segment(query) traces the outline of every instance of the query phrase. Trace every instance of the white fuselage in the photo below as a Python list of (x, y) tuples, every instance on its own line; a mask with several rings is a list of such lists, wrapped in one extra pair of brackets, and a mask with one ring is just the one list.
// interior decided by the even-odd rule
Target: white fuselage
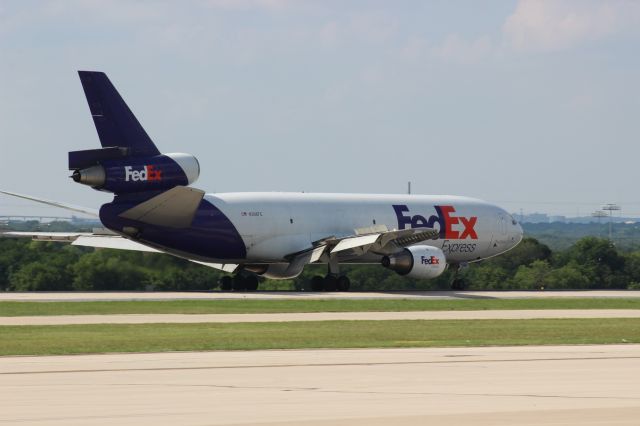
[[(341, 194), (276, 193), (223, 193), (206, 195), (205, 199), (219, 209), (235, 226), (246, 246), (247, 257), (236, 261), (264, 263), (285, 261), (285, 256), (308, 249), (314, 242), (333, 237), (340, 238), (382, 229), (393, 230), (416, 227), (430, 227), (441, 231), (440, 238), (422, 243), (441, 248), (449, 263), (470, 262), (497, 255), (510, 249), (519, 243), (522, 237), (522, 228), (505, 210), (481, 200), (454, 196)], [(370, 255), (341, 261), (364, 263), (378, 262), (379, 256)]]

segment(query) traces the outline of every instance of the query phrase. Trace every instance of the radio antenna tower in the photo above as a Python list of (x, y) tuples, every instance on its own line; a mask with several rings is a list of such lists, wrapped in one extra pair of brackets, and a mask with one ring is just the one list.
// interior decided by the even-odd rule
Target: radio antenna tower
[(621, 209), (622, 208), (618, 205), (614, 204), (607, 204), (602, 207), (603, 212), (604, 211), (608, 211), (609, 213), (609, 240), (612, 244), (613, 243), (612, 234), (612, 215), (614, 211), (620, 211)]

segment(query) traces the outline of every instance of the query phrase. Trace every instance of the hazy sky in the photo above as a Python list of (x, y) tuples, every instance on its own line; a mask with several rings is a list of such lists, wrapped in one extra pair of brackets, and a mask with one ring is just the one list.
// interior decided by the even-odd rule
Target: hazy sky
[[(640, 215), (640, 147), (640, 1), (515, 1), (371, 1), (215, 0), (190, 1), (0, 1), (0, 188), (95, 207), (111, 198), (68, 180), (67, 151), (100, 147), (76, 71), (82, 69), (105, 71), (162, 152), (190, 152), (199, 158), (203, 172), (195, 186), (212, 192), (272, 191), (397, 193), (406, 191), (406, 181), (412, 180), (414, 193), (467, 195), (497, 202), (511, 211), (588, 214), (604, 202), (620, 202), (626, 215)], [(0, 213), (43, 210), (5, 197), (0, 197)]]

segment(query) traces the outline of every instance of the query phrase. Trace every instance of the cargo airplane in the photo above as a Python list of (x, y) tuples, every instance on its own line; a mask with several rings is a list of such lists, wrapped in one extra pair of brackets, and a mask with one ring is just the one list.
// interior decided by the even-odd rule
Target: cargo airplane
[[(327, 264), (327, 275), (313, 278), (311, 290), (346, 291), (350, 286), (349, 278), (340, 273), (340, 264), (377, 264), (408, 277), (427, 279), (438, 277), (449, 266), (457, 269), (467, 264), (501, 254), (514, 247), (521, 241), (523, 232), (516, 220), (502, 208), (477, 199), (456, 196), (283, 193), (208, 193), (191, 186), (199, 176), (200, 164), (194, 156), (181, 153), (162, 154), (152, 141), (105, 74), (101, 72), (80, 71), (79, 75), (102, 148), (69, 152), (69, 167), (74, 182), (114, 194), (114, 198), (97, 211), (9, 192), (4, 193), (99, 217), (105, 229), (87, 233), (7, 232), (6, 236), (70, 242), (74, 245), (165, 253), (230, 273), (221, 280), (222, 290), (257, 290), (259, 282), (258, 276), (274, 279), (291, 279), (299, 275), (307, 263)], [(451, 282), (454, 289), (461, 285), (458, 279)]]

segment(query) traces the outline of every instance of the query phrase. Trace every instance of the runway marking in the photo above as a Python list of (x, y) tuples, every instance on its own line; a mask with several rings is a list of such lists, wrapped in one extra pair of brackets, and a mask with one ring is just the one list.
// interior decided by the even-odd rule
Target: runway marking
[[(242, 389), (254, 389), (277, 390), (285, 392), (304, 392), (308, 391), (315, 392), (347, 394), (413, 395), (470, 396), (493, 397), (510, 397), (547, 398), (584, 399), (603, 399), (626, 400), (640, 400), (640, 397), (612, 396), (576, 396), (556, 394), (528, 394), (484, 393), (452, 392), (426, 392), (378, 391), (367, 391), (361, 390), (355, 391), (332, 389), (326, 389), (315, 387), (291, 387), (269, 386), (250, 386), (228, 385), (202, 384), (164, 384), (164, 386), (171, 387), (198, 388)], [(122, 384), (114, 384), (108, 386), (158, 386), (158, 383), (136, 383), (130, 384), (124, 383)]]
[[(555, 358), (533, 358), (511, 359), (492, 359), (429, 361), (378, 362), (358, 363), (349, 362), (347, 363), (335, 363), (327, 364), (319, 363), (297, 364), (252, 365), (216, 366), (188, 367), (166, 367), (106, 369), (53, 370), (25, 371), (13, 372), (0, 372), (0, 376), (5, 375), (54, 374), (69, 373), (102, 373), (148, 371), (165, 371), (214, 370), (219, 369), (223, 370), (238, 369), (284, 368), (301, 367), (338, 367), (363, 366), (410, 365), (449, 364), (478, 363), (527, 362), (571, 361), (609, 360), (640, 359), (640, 356), (611, 356)], [(191, 351), (185, 353), (191, 353)]]
[[(577, 396), (557, 394), (523, 394), (515, 393), (511, 394), (503, 393), (480, 393), (458, 392), (420, 392), (384, 391), (354, 391), (334, 389), (325, 389), (317, 387), (291, 387), (269, 386), (248, 386), (213, 384), (185, 384), (151, 383), (119, 383), (115, 384), (104, 384), (101, 386), (114, 387), (128, 386), (139, 387), (151, 387), (162, 386), (172, 388), (202, 388), (242, 390), (272, 390), (284, 392), (312, 392), (341, 394), (364, 395), (379, 395), (434, 396), (468, 396), (491, 397), (511, 397), (534, 398), (548, 398), (571, 399), (581, 400), (584, 399), (607, 400), (629, 400), (633, 401), (640, 400), (640, 397), (612, 396)], [(39, 387), (42, 385), (27, 385), (19, 387)], [(64, 384), (59, 386), (77, 387), (77, 384), (64, 385)]]

